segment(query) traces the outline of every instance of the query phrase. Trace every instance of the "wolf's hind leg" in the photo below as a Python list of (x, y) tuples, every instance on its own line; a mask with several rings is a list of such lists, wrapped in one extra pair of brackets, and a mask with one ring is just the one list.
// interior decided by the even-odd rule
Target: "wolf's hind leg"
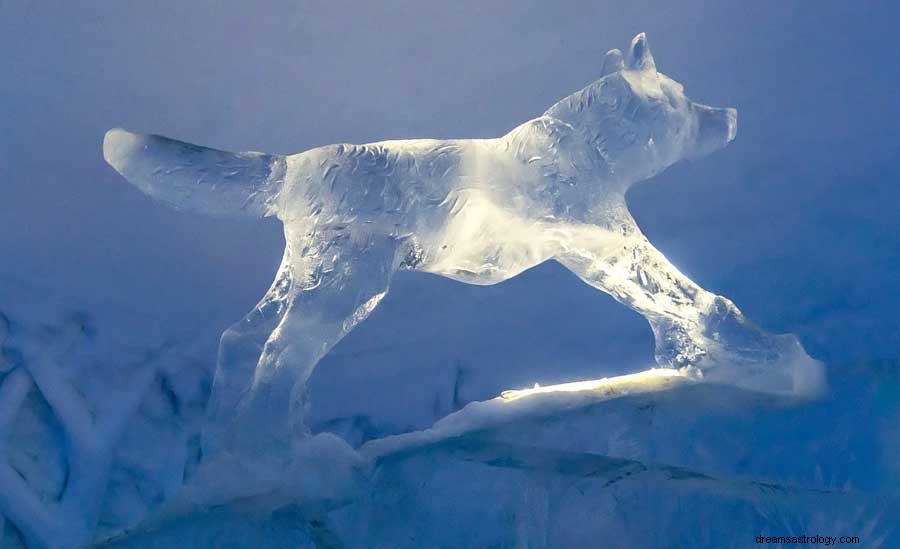
[(266, 294), (254, 308), (242, 319), (225, 330), (220, 339), (217, 363), (202, 436), (203, 454), (206, 458), (214, 457), (224, 450), (228, 450), (227, 436), (236, 419), (237, 406), (251, 385), (263, 348), (273, 332), (280, 324), (287, 310), (292, 285), (291, 251), (287, 249), (276, 277)]
[[(230, 451), (249, 458), (261, 450), (272, 454), (277, 447), (289, 451), (292, 441), (309, 435), (305, 424), (306, 406), (306, 384), (316, 365), (339, 341), (370, 314), (387, 291), (393, 274), (397, 270), (396, 252), (398, 247), (395, 239), (382, 236), (349, 237), (345, 234), (319, 238), (316, 245), (307, 245), (295, 252), (282, 268), (288, 270), (280, 306), (285, 307), (263, 346), (252, 375), (238, 380), (243, 385), (237, 389), (240, 395), (227, 426), (226, 445)], [(291, 241), (289, 236), (288, 248), (298, 248)], [(228, 367), (220, 364), (220, 370)]]

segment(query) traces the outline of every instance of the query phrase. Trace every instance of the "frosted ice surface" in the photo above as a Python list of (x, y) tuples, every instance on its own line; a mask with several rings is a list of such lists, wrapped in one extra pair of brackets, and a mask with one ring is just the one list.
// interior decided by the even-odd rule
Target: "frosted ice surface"
[(627, 189), (684, 158), (699, 157), (724, 147), (736, 137), (737, 117), (735, 109), (710, 107), (688, 100), (682, 85), (658, 71), (644, 34), (636, 35), (626, 55), (614, 49), (605, 56), (600, 79), (553, 105), (543, 114), (494, 139), (410, 140), (330, 145), (287, 156), (217, 151), (157, 136), (110, 130), (103, 143), (106, 160), (146, 194), (178, 208), (215, 215), (275, 216), (284, 223), (286, 243), (282, 264), (269, 291), (249, 314), (223, 335), (204, 444), (204, 457), (284, 465), (296, 452), (296, 445), (308, 440), (306, 384), (319, 359), (378, 306), (399, 269), (415, 269), (478, 285), (496, 284), (550, 259), (558, 261), (588, 284), (645, 316), (655, 334), (657, 366), (701, 374), (706, 379), (765, 391), (810, 394), (823, 386), (819, 363), (810, 358), (794, 336), (769, 334), (749, 322), (731, 301), (701, 288), (682, 273), (646, 239), (626, 207)]
[[(703, 384), (677, 387), (670, 393), (628, 396), (576, 409), (561, 406), (554, 414), (443, 439), (409, 452), (393, 452), (381, 460), (367, 497), (335, 513), (335, 523), (348, 547), (561, 547), (588, 548), (605, 546), (603, 539), (623, 547), (748, 547), (759, 533), (844, 535), (855, 532), (874, 546), (889, 547), (890, 517), (899, 509), (895, 498), (859, 490), (854, 484), (861, 471), (847, 472), (833, 449), (846, 446), (849, 432), (831, 433), (831, 426), (807, 422), (808, 411), (772, 406), (766, 397), (747, 391)], [(766, 456), (754, 461), (746, 458), (768, 442)], [(685, 407), (685, 398), (705, 405)]]

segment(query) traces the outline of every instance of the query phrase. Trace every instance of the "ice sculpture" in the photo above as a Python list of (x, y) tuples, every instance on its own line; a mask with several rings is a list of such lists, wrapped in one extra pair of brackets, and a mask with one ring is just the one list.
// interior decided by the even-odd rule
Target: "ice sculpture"
[(292, 455), (296, 442), (309, 438), (305, 422), (305, 383), (319, 360), (342, 338), (373, 311), (389, 289), (394, 272), (411, 268), (482, 286), (500, 282), (544, 261), (555, 259), (589, 284), (643, 315), (654, 330), (658, 366), (690, 372), (711, 381), (770, 391), (808, 393), (822, 385), (819, 363), (807, 356), (795, 336), (768, 334), (749, 322), (731, 301), (704, 290), (676, 269), (644, 236), (626, 207), (627, 188), (685, 158), (702, 156), (723, 147), (736, 137), (736, 110), (692, 103), (678, 83), (658, 71), (644, 34), (637, 35), (625, 56), (617, 49), (606, 54), (599, 79), (501, 137), (492, 139), (387, 141), (362, 145), (336, 144), (288, 156), (218, 151), (157, 136), (110, 130), (104, 140), (104, 157), (116, 170), (145, 193), (176, 208), (216, 215), (276, 216), (284, 223), (286, 243), (282, 264), (271, 287), (255, 309), (223, 335), (204, 446), (204, 456), (239, 455), (242, 461)]

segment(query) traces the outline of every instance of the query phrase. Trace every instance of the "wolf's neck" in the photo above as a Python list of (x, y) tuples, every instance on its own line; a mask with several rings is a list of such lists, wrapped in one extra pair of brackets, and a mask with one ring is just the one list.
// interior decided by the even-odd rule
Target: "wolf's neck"
[(622, 179), (616, 171), (614, 162), (605, 155), (600, 143), (590, 141), (583, 131), (553, 117), (542, 116), (519, 126), (502, 138), (504, 153), (531, 176), (521, 178), (517, 184), (519, 189), (542, 202), (548, 202), (548, 207), (557, 215), (565, 214), (581, 220), (593, 209), (599, 205), (624, 203), (624, 194), (630, 182)]

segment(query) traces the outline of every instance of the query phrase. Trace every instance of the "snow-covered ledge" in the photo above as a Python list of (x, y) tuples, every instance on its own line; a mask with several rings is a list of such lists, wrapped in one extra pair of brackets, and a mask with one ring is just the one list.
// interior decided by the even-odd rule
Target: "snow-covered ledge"
[(386, 456), (409, 451), (445, 440), (535, 416), (552, 415), (561, 410), (573, 409), (624, 396), (661, 391), (700, 382), (701, 378), (694, 371), (658, 368), (627, 375), (519, 390), (510, 390), (491, 400), (471, 403), (462, 409), (439, 420), (429, 429), (382, 438), (368, 442), (359, 449), (364, 458), (374, 461)]

